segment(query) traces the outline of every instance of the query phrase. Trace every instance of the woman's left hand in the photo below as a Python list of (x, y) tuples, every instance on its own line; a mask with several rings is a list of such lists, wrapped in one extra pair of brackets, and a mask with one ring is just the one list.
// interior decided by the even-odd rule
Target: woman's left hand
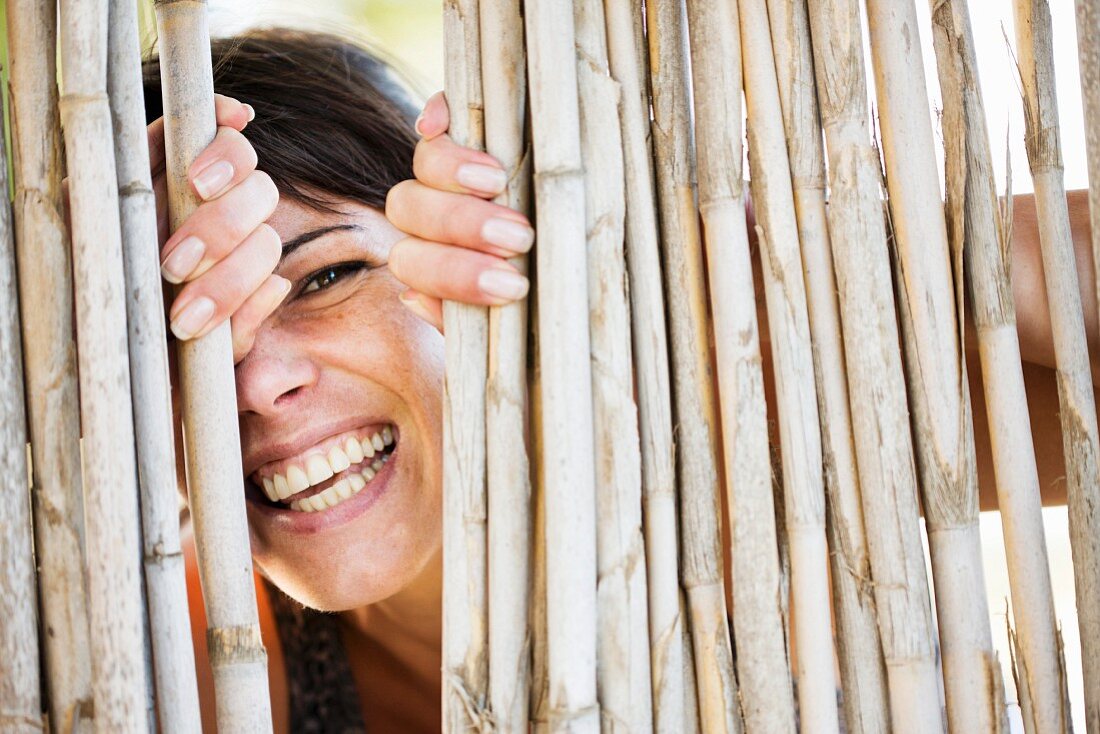
[(527, 252), (534, 242), (534, 231), (524, 214), (488, 201), (503, 191), (507, 183), (507, 173), (496, 159), (486, 153), (459, 146), (445, 133), (449, 126), (449, 112), (442, 92), (430, 98), (416, 126), (421, 138), (414, 155), (414, 179), (400, 183), (389, 192), (385, 213), (393, 224), (408, 235), (391, 249), (388, 262), (390, 271), (409, 288), (401, 296), (402, 302), (418, 315), (442, 330), (442, 299), (478, 305), (503, 305), (527, 296), (528, 280), (506, 259)]

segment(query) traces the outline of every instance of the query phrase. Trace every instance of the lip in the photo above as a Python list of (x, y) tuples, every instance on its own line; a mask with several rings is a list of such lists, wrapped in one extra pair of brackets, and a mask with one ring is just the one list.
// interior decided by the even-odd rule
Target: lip
[(373, 416), (369, 417), (354, 417), (313, 429), (308, 432), (288, 440), (270, 443), (258, 440), (259, 448), (253, 451), (248, 451), (243, 457), (244, 476), (247, 480), (262, 466), (280, 459), (297, 456), (314, 446), (333, 436), (364, 426), (387, 423), (392, 425), (393, 422), (382, 417)]
[(333, 507), (317, 512), (304, 512), (281, 508), (273, 505), (263, 496), (263, 491), (250, 481), (246, 485), (246, 506), (250, 521), (296, 534), (311, 535), (349, 523), (365, 513), (386, 494), (396, 471), (395, 467), (400, 461), (402, 447), (398, 444), (382, 468), (368, 484), (353, 497)]

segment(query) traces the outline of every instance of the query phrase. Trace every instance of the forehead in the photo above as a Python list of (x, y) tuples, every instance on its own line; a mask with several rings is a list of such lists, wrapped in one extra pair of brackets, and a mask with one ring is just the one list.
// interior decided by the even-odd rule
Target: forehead
[(385, 218), (383, 213), (367, 205), (349, 201), (340, 201), (336, 207), (338, 212), (320, 211), (284, 196), (280, 200), (274, 212), (266, 222), (277, 232), (284, 243), (312, 231), (325, 228), (353, 225), (360, 231), (363, 239), (386, 250), (404, 235)]

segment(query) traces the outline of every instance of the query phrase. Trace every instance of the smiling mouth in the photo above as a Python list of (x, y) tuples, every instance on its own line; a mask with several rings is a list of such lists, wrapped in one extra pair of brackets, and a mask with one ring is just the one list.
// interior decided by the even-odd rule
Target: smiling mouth
[(250, 477), (251, 481), (274, 507), (304, 513), (323, 512), (352, 498), (372, 482), (397, 448), (397, 434), (392, 426), (386, 425), (381, 430), (352, 432), (328, 440), (297, 457), (268, 464), (254, 472)]

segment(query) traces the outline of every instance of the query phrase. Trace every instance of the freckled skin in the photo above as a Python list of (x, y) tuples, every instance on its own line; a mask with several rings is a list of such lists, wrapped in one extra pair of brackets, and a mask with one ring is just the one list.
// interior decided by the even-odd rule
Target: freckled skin
[(236, 369), (243, 455), (249, 472), (249, 458), (266, 443), (288, 441), (324, 426), (361, 417), (364, 425), (374, 416), (398, 426), (400, 459), (388, 490), (371, 509), (346, 524), (308, 536), (291, 534), (250, 510), (253, 556), (258, 567), (280, 588), (309, 607), (330, 611), (355, 609), (393, 596), (427, 572), (441, 545), (441, 396), (444, 354), (442, 335), (403, 307), (397, 298), (403, 287), (384, 266), (346, 276), (326, 289), (302, 294), (302, 283), (319, 269), (363, 258), (382, 263), (401, 235), (379, 212), (361, 205), (344, 203), (342, 214), (321, 213), (284, 198), (270, 222), (285, 242), (307, 231), (336, 224), (357, 224), (362, 231), (333, 232), (303, 245), (283, 259), (276, 272), (293, 283), (289, 297), (257, 332), (255, 344)]

